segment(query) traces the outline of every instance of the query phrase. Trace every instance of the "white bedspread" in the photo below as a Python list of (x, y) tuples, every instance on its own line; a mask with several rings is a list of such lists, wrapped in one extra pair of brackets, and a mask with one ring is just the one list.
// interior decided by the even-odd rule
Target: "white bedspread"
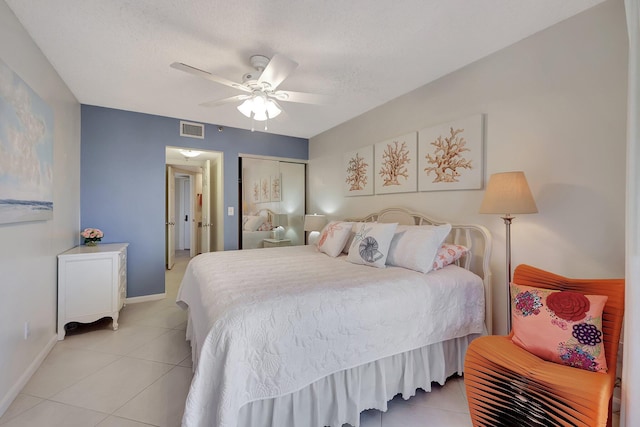
[(184, 276), (177, 299), (179, 305), (190, 309), (189, 337), (194, 351), (195, 373), (186, 404), (183, 427), (203, 426), (236, 427), (239, 407), (251, 401), (284, 395), (300, 389), (319, 378), (382, 358), (444, 340), (482, 332), (484, 317), (484, 293), (481, 279), (469, 271), (454, 266), (424, 274), (397, 267), (382, 269), (348, 263), (344, 258), (331, 258), (310, 246), (296, 246), (257, 251), (230, 251), (199, 255), (191, 261)]

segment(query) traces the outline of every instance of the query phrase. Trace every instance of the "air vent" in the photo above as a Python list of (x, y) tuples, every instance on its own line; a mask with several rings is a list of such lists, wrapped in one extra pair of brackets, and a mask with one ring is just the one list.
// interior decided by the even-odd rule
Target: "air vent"
[(180, 121), (180, 136), (189, 137), (193, 138), (204, 139), (204, 124), (182, 121)]

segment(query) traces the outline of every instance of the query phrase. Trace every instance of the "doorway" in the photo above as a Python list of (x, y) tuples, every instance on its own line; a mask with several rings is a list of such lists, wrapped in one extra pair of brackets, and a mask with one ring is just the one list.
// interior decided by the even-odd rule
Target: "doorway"
[[(188, 250), (189, 256), (193, 257), (198, 254), (223, 249), (223, 218), (223, 178), (222, 153), (182, 147), (166, 147), (166, 180), (165, 263), (168, 270), (173, 268), (177, 251)], [(185, 156), (185, 151), (189, 154), (198, 153), (195, 157)]]
[[(192, 186), (195, 187), (195, 178), (193, 175), (184, 173), (176, 173), (175, 178), (175, 207), (176, 211), (175, 215), (176, 219), (176, 250), (181, 251), (188, 250), (191, 257), (195, 255), (192, 250), (193, 231), (195, 230), (193, 214), (195, 203)], [(194, 250), (197, 245), (193, 245)]]

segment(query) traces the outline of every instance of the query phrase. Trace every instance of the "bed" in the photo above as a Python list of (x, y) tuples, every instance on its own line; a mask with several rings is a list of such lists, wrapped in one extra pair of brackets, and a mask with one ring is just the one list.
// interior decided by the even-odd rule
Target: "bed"
[[(491, 303), (489, 262), (491, 239), (485, 227), (474, 225), (453, 225), (445, 241), (468, 247), (468, 252), (453, 264), (426, 274), (399, 267), (376, 268), (347, 262), (350, 255), (328, 256), (312, 246), (276, 248), (247, 256), (247, 251), (231, 251), (200, 255), (192, 260), (187, 268), (177, 298), (178, 305), (188, 310), (187, 339), (191, 341), (194, 376), (185, 406), (183, 426), (251, 427), (262, 426), (359, 426), (359, 412), (372, 408), (386, 410), (387, 402), (400, 392), (406, 400), (414, 395), (418, 387), (430, 392), (432, 382), (443, 384), (450, 375), (462, 373), (465, 350), (474, 337), (491, 331)], [(444, 224), (417, 213), (398, 208), (390, 208), (365, 217), (347, 220), (358, 223), (401, 224), (415, 226)]]
[(264, 248), (263, 243), (264, 239), (272, 238), (273, 221), (274, 223), (275, 214), (272, 210), (264, 208), (251, 215), (243, 215), (242, 245), (242, 249), (249, 249)]

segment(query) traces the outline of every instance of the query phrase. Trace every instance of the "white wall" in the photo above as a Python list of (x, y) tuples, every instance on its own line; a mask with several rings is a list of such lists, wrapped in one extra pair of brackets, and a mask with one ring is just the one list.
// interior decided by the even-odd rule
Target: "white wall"
[[(80, 105), (23, 28), (4, 1), (0, 1), (0, 58), (32, 88), (54, 111), (54, 167), (53, 174), (54, 188), (53, 199), (54, 205), (53, 220), (27, 223), (0, 225), (0, 414), (3, 413), (55, 341), (56, 325), (57, 267), (56, 255), (79, 243), (80, 206), (79, 202), (80, 188)], [(24, 321), (30, 322), (31, 335), (26, 341), (23, 337)]]
[(485, 180), (494, 172), (524, 170), (539, 209), (539, 214), (517, 216), (512, 225), (512, 264), (526, 263), (572, 277), (624, 277), (625, 147), (627, 55), (628, 46), (623, 3), (618, 0), (611, 0), (414, 91), (311, 139), (309, 149), (308, 212), (324, 212), (335, 218), (365, 214), (390, 206), (403, 206), (457, 223), (479, 223), (488, 227), (494, 236), (492, 267), (494, 278), (494, 328), (497, 333), (505, 331), (506, 308), (505, 229), (500, 216), (477, 214), (484, 191), (442, 191), (344, 198), (342, 191), (345, 174), (341, 167), (344, 152), (437, 124), (479, 113), (486, 114), (485, 145)]

